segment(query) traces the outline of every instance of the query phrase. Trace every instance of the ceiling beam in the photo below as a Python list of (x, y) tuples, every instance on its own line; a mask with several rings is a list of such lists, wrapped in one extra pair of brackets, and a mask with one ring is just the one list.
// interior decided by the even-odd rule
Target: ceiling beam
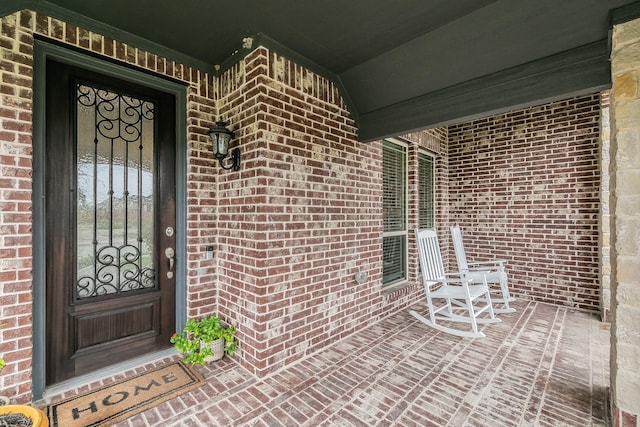
[(640, 18), (640, 1), (636, 1), (638, 2), (631, 3), (612, 10), (610, 12), (610, 26), (618, 25), (626, 22)]
[(417, 97), (370, 112), (360, 115), (359, 141), (368, 142), (386, 137), (396, 136), (419, 130), (452, 124), (522, 108), (546, 103), (582, 94), (600, 91), (611, 87), (608, 41), (603, 40), (551, 56)]

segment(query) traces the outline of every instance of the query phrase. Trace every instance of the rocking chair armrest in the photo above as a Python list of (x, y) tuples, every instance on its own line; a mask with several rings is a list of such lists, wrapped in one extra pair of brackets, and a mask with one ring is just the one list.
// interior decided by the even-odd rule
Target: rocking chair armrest
[(486, 266), (483, 268), (471, 268), (466, 270), (466, 273), (483, 273), (488, 274), (495, 271), (499, 271), (502, 267), (498, 265), (488, 265), (490, 266)]
[(471, 278), (467, 278), (465, 279), (462, 274), (458, 272), (453, 272), (455, 273), (446, 273), (444, 278), (440, 281), (443, 283), (452, 284), (460, 284), (465, 283), (470, 284), (472, 280)]
[(486, 261), (470, 262), (466, 263), (470, 266), (478, 266), (487, 265), (492, 266), (490, 265), (498, 266), (502, 267), (506, 261), (507, 260), (497, 259), (496, 260)]

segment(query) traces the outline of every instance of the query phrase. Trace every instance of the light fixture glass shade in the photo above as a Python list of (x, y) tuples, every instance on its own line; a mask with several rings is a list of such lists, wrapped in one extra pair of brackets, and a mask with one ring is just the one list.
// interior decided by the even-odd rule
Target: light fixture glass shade
[(231, 158), (232, 162), (231, 166), (227, 167), (223, 165), (223, 160), (229, 155), (229, 144), (234, 135), (234, 133), (225, 127), (226, 123), (221, 119), (216, 122), (216, 127), (210, 129), (208, 132), (209, 137), (212, 144), (213, 153), (218, 160), (222, 168), (227, 170), (232, 169), (237, 171), (240, 167), (240, 154), (238, 148), (234, 149)]
[(228, 154), (229, 146), (231, 139), (231, 135), (227, 134), (219, 134), (218, 139), (218, 152), (221, 154), (226, 156)]
[(214, 154), (218, 159), (224, 159), (227, 155), (230, 141), (233, 136), (233, 132), (226, 128), (226, 123), (221, 119), (216, 123), (216, 127), (210, 129), (208, 133), (211, 141)]

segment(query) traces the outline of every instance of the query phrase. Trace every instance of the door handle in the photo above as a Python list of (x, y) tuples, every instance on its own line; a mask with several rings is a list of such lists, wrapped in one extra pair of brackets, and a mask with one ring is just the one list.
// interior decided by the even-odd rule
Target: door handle
[(175, 252), (173, 248), (169, 247), (168, 246), (165, 250), (165, 254), (169, 261), (169, 269), (167, 273), (167, 278), (172, 278), (173, 276), (173, 270), (175, 262)]

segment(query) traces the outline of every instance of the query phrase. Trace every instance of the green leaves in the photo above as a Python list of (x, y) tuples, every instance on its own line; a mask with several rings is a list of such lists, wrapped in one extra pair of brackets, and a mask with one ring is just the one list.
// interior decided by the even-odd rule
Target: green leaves
[(238, 343), (235, 337), (236, 329), (232, 326), (223, 325), (220, 318), (216, 316), (211, 316), (200, 319), (192, 319), (188, 320), (181, 333), (175, 333), (170, 340), (176, 350), (185, 356), (184, 359), (185, 363), (205, 365), (205, 358), (214, 354), (211, 348), (211, 342), (218, 339), (224, 339), (224, 352), (231, 357), (234, 353)]

